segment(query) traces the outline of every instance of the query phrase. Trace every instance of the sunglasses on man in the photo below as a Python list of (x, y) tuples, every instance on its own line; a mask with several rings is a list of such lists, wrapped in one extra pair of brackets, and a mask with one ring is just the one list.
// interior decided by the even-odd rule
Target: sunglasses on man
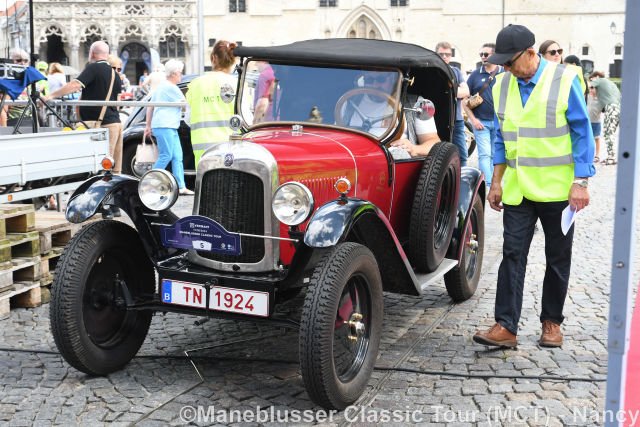
[(438, 52), (437, 54), (441, 57), (451, 57), (452, 55), (452, 53), (450, 52)]
[(479, 55), (481, 57), (487, 58), (492, 54), (485, 52), (480, 52)]
[(523, 50), (514, 58), (507, 61), (502, 64), (506, 67), (512, 67), (515, 62), (527, 51), (525, 50)]
[(29, 61), (29, 59), (14, 59), (13, 61), (16, 63), (28, 63)]
[(385, 83), (387, 81), (388, 77), (384, 75), (373, 76), (369, 75), (370, 76), (364, 76), (364, 80), (365, 84), (381, 83)]
[(561, 48), (559, 49), (549, 50), (544, 53), (553, 56), (557, 55), (555, 54), (562, 55), (563, 53), (563, 49)]

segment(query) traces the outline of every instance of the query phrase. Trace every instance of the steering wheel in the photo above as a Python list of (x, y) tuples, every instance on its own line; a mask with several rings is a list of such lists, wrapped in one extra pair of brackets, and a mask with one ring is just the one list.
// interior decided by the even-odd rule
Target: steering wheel
[[(338, 126), (357, 128), (362, 130), (368, 132), (374, 124), (381, 122), (393, 116), (396, 104), (396, 101), (389, 95), (379, 90), (370, 88), (356, 88), (348, 91), (340, 97), (336, 104), (334, 114), (335, 119)], [(373, 117), (365, 114), (359, 109), (357, 103), (353, 98), (363, 95), (367, 95), (382, 100), (391, 107), (391, 113)], [(351, 110), (359, 117), (362, 123), (359, 127), (346, 123), (353, 116), (345, 117), (342, 115)], [(344, 108), (346, 104), (349, 108)]]

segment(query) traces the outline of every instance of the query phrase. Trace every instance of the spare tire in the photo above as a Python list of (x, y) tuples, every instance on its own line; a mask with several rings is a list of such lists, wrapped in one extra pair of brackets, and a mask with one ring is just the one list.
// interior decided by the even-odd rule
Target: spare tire
[(448, 248), (455, 226), (460, 183), (460, 161), (457, 147), (447, 142), (441, 142), (433, 146), (423, 165), (417, 185), (412, 208), (409, 229), (409, 240), (408, 253), (413, 266), (420, 272), (428, 273), (436, 270), (444, 258)]

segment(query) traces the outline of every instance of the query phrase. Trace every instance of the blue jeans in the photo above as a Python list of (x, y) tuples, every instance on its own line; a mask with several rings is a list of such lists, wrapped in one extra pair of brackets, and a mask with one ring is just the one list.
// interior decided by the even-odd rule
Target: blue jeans
[(169, 128), (152, 128), (152, 134), (156, 137), (158, 148), (158, 158), (153, 167), (153, 168), (164, 169), (171, 162), (172, 172), (176, 179), (180, 189), (186, 188), (184, 177), (183, 154), (177, 129)]
[(468, 157), (468, 150), (466, 142), (465, 133), (465, 129), (464, 120), (455, 120), (454, 127), (453, 137), (453, 141), (454, 145), (458, 148), (461, 166), (466, 166)]
[(493, 120), (480, 120), (485, 129), (479, 130), (474, 127), (473, 131), (475, 138), (478, 152), (479, 166), (480, 170), (484, 173), (487, 185), (490, 186), (493, 172), (493, 142), (496, 137), (496, 130)]
[(516, 335), (523, 301), (523, 292), (528, 253), (538, 217), (543, 227), (545, 238), (546, 269), (543, 283), (540, 321), (550, 320), (560, 325), (564, 319), (562, 312), (567, 294), (570, 272), (574, 226), (572, 225), (565, 237), (561, 230), (561, 217), (563, 209), (568, 205), (568, 201), (552, 202), (534, 202), (524, 198), (519, 206), (504, 204), (503, 217), (503, 258), (499, 268), (495, 305), (495, 321)]

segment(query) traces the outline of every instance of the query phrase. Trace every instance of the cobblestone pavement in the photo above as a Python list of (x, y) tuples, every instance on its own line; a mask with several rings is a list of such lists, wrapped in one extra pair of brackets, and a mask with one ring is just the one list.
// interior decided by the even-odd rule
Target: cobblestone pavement
[[(537, 232), (530, 252), (519, 344), (517, 350), (490, 350), (471, 341), (474, 331), (491, 324), (501, 245), (501, 215), (489, 209), (486, 213), (486, 246), (482, 277), (476, 295), (462, 304), (452, 305), (443, 284), (432, 287), (423, 298), (386, 294), (384, 329), (377, 369), (358, 404), (320, 424), (345, 425), (368, 425), (383, 421), (385, 414), (397, 425), (416, 423), (423, 425), (602, 425), (606, 383), (595, 381), (606, 377), (607, 363), (606, 339), (613, 224), (611, 207), (614, 201), (615, 167), (603, 167), (591, 182), (592, 204), (577, 220), (571, 285), (565, 311), (565, 346), (554, 350), (537, 347), (541, 285), (544, 272), (543, 236)], [(0, 425), (98, 425), (106, 423), (147, 426), (180, 425), (192, 420), (191, 407), (203, 406), (197, 424), (229, 424), (230, 410), (246, 410), (258, 417), (269, 414), (256, 411), (256, 406), (280, 416), (273, 421), (253, 424), (282, 425), (286, 409), (294, 419), (294, 411), (317, 410), (307, 397), (297, 363), (297, 332), (255, 324), (215, 319), (195, 326), (193, 317), (173, 314), (155, 315), (148, 336), (138, 356), (124, 370), (102, 378), (89, 377), (69, 367), (58, 354), (49, 329), (48, 304), (36, 309), (13, 309), (9, 319), (0, 322)], [(189, 349), (195, 365), (185, 358), (184, 351)], [(294, 310), (294, 304), (281, 310)]]

